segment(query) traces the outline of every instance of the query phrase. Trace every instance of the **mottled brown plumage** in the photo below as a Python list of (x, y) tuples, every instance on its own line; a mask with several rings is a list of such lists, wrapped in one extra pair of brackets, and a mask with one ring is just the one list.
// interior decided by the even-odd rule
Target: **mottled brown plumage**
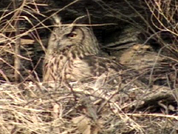
[(54, 29), (49, 40), (49, 42), (44, 62), (44, 74), (43, 81), (45, 82), (52, 81), (56, 81), (60, 82), (67, 81), (69, 82), (74, 81), (85, 81), (90, 79), (95, 79), (101, 76), (106, 80), (117, 80), (114, 82), (118, 82), (120, 79), (120, 74), (122, 74), (125, 80), (127, 74), (131, 76), (133, 76), (133, 72), (129, 74), (129, 73), (126, 74), (125, 72), (129, 72), (125, 67), (111, 59), (107, 57), (103, 57), (103, 54), (99, 48), (99, 45), (95, 36), (90, 28), (83, 26), (74, 26), (70, 25), (72, 26), (60, 26)]

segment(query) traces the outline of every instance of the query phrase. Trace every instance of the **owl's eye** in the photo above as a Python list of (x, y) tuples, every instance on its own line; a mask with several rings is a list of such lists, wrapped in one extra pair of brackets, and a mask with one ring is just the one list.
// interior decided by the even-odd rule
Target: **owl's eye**
[(76, 37), (77, 35), (77, 33), (73, 32), (69, 34), (67, 34), (67, 37), (72, 38)]

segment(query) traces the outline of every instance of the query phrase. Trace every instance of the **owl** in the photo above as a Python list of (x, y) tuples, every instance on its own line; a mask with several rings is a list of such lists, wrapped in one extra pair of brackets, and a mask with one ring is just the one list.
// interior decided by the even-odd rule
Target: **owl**
[(114, 82), (120, 82), (120, 76), (122, 75), (125, 79), (127, 74), (133, 77), (135, 73), (131, 73), (122, 65), (118, 63), (111, 58), (107, 57), (100, 49), (99, 44), (94, 34), (90, 28), (85, 26), (69, 25), (67, 26), (61, 25), (58, 27), (54, 28), (49, 39), (48, 47), (46, 53), (44, 61), (44, 65), (43, 80), (44, 82), (55, 81), (62, 83), (63, 82), (69, 82), (95, 80), (102, 77), (102, 83), (107, 80), (107, 81), (118, 80)]

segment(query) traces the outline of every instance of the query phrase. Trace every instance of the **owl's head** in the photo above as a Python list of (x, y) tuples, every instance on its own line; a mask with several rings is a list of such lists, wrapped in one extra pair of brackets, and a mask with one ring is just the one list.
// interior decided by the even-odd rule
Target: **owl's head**
[(78, 51), (82, 52), (86, 55), (91, 54), (97, 54), (98, 52), (98, 43), (96, 38), (93, 33), (91, 29), (85, 26), (62, 26), (62, 25), (59, 27), (57, 27), (53, 30), (49, 39), (48, 47), (48, 51), (52, 53), (53, 53), (56, 51), (59, 53), (66, 50), (71, 52), (75, 52), (77, 53)]

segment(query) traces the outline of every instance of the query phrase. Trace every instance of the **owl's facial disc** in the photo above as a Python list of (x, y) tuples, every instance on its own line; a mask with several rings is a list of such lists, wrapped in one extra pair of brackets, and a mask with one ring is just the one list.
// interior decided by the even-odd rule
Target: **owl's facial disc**
[(80, 39), (79, 36), (79, 31), (74, 27), (70, 28), (63, 29), (65, 30), (65, 33), (58, 43), (58, 46), (60, 50), (66, 49), (70, 49), (69, 48), (76, 45)]

